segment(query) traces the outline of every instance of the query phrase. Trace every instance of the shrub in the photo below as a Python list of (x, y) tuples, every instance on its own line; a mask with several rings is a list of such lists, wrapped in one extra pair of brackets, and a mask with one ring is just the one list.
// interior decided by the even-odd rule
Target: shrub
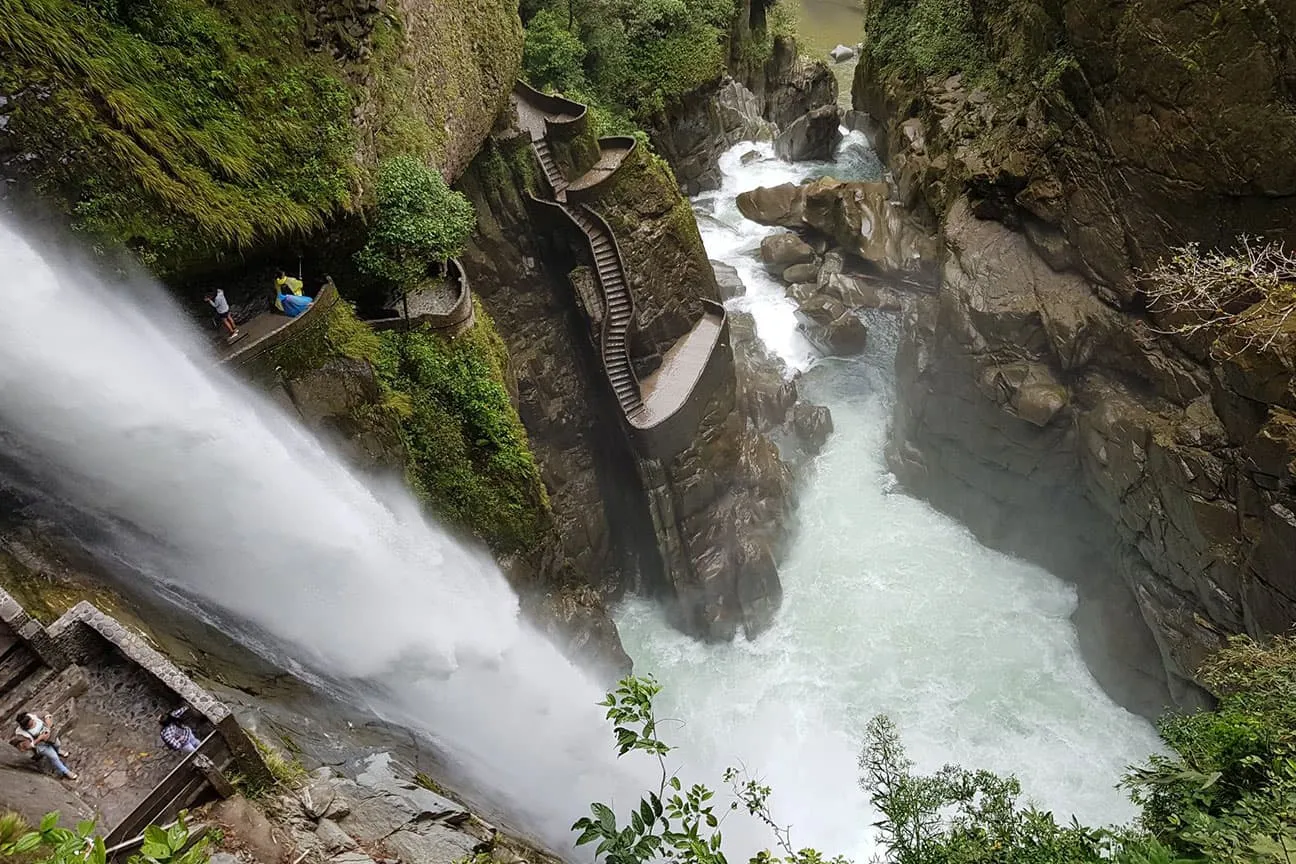
[(399, 420), (409, 452), (411, 481), (418, 495), (443, 519), (482, 538), (497, 552), (517, 552), (533, 548), (547, 520), (548, 501), (525, 431), (510, 400), (505, 383), (506, 351), (488, 315), (477, 305), (473, 328), (451, 339), (420, 331), (384, 334), (375, 365), (381, 381), (389, 391), (400, 396), (406, 409)]
[(438, 172), (412, 156), (395, 156), (381, 163), (376, 193), (377, 212), (365, 245), (355, 256), (357, 267), (373, 279), (401, 293), (415, 286), (426, 274), (430, 263), (445, 260), (461, 253), (476, 224), (472, 205), (465, 196), (450, 189)]
[(525, 75), (532, 85), (542, 88), (553, 88), (563, 91), (574, 91), (584, 87), (584, 75), (582, 66), (586, 53), (585, 45), (563, 26), (555, 12), (546, 9), (538, 12), (528, 25), (525, 34), (523, 64)]
[[(1233, 252), (1214, 250), (1204, 253), (1196, 243), (1177, 248), (1153, 270), (1143, 273), (1144, 291), (1151, 311), (1162, 319), (1166, 332), (1190, 338), (1200, 336), (1211, 340), (1215, 354), (1227, 355), (1250, 349), (1266, 351), (1278, 346), (1279, 338), (1290, 330), (1296, 310), (1296, 255), (1287, 252), (1281, 243), (1264, 243), (1260, 239), (1242, 236)], [(1216, 342), (1218, 336), (1230, 337)]]

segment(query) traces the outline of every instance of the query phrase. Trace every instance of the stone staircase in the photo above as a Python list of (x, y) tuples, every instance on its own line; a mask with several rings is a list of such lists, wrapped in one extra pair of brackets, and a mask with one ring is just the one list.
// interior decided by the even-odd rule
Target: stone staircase
[(548, 184), (553, 191), (554, 199), (559, 202), (565, 202), (568, 183), (562, 172), (559, 168), (553, 155), (548, 141), (541, 139), (532, 141), (533, 150), (541, 166)]
[(585, 206), (569, 207), (565, 208), (568, 215), (584, 234), (591, 250), (606, 306), (601, 348), (602, 360), (620, 406), (627, 417), (632, 417), (644, 408), (639, 387), (630, 362), (628, 339), (629, 329), (633, 314), (633, 301), (615, 240), (607, 226)]

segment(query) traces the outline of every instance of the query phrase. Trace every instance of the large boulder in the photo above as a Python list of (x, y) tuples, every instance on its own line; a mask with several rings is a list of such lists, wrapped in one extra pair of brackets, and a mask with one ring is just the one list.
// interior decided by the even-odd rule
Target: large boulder
[(805, 302), (798, 309), (797, 314), (802, 332), (817, 348), (828, 354), (838, 356), (852, 356), (863, 352), (867, 343), (867, 328), (855, 314), (834, 298), (819, 293)]
[(793, 428), (798, 440), (806, 451), (812, 455), (817, 454), (822, 448), (828, 437), (834, 430), (830, 411), (827, 407), (798, 402), (793, 409)]
[(744, 217), (765, 225), (777, 225), (785, 227), (800, 227), (803, 223), (804, 199), (804, 188), (791, 182), (771, 187), (761, 187), (738, 194), (736, 204)]
[(846, 252), (873, 263), (884, 270), (905, 272), (930, 270), (937, 257), (937, 241), (890, 203), (890, 186), (881, 182), (844, 182), (829, 178), (822, 178), (804, 186), (803, 223), (831, 238)]
[(794, 265), (813, 262), (815, 257), (813, 248), (797, 235), (789, 231), (764, 238), (761, 243), (760, 252), (762, 262), (771, 273), (781, 274), (788, 268)]
[(789, 36), (775, 37), (772, 55), (765, 68), (768, 83), (765, 89), (765, 109), (763, 114), (781, 128), (785, 128), (796, 119), (821, 106), (837, 105), (838, 81), (827, 64), (821, 61), (805, 64), (800, 61), (796, 40)]
[(710, 263), (715, 273), (719, 298), (722, 301), (745, 295), (745, 287), (736, 269), (729, 265), (712, 259)]
[(830, 160), (841, 140), (838, 108), (834, 105), (825, 105), (811, 111), (794, 121), (774, 139), (775, 154), (780, 158), (790, 161)]
[(853, 48), (839, 43), (835, 48), (828, 53), (834, 63), (842, 63), (855, 57), (857, 51)]

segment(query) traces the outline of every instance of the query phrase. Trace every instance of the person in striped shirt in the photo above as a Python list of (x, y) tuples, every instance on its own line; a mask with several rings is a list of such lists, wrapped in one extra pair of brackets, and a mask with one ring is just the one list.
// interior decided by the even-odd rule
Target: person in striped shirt
[(171, 749), (187, 755), (197, 750), (200, 745), (200, 741), (190, 727), (183, 722), (190, 710), (186, 705), (160, 716), (160, 737), (164, 744)]

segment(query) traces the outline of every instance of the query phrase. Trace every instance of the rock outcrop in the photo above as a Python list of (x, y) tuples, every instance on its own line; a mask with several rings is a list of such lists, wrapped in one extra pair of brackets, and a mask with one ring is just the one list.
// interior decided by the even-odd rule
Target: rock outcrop
[(892, 205), (890, 186), (881, 182), (846, 182), (828, 178), (821, 178), (802, 185), (784, 184), (774, 187), (762, 187), (742, 193), (737, 197), (737, 205), (743, 216), (763, 224), (783, 226), (820, 235), (842, 252), (872, 264), (883, 272), (926, 276), (936, 255), (937, 241), (931, 232), (919, 225), (900, 208)]
[(774, 140), (775, 153), (781, 159), (789, 161), (826, 161), (831, 159), (841, 139), (838, 108), (834, 105), (826, 105), (814, 109), (791, 122)]
[[(944, 280), (938, 297), (918, 303), (907, 316), (898, 362), (900, 392), (890, 457), (900, 478), (970, 524), (988, 542), (1040, 560), (1081, 587), (1080, 631), (1096, 674), (1125, 702), (1154, 711), (1139, 675), (1158, 671), (1122, 660), (1139, 657), (1143, 624), (1154, 638), (1175, 699), (1190, 706), (1198, 697), (1191, 682), (1198, 664), (1229, 632), (1276, 633), (1296, 622), (1290, 463), (1291, 364), (1282, 351), (1219, 350), (1168, 339), (1141, 308), (1136, 275), (1172, 247), (1190, 241), (1229, 247), (1240, 232), (1296, 240), (1296, 172), (1284, 154), (1296, 146), (1296, 119), (1285, 109), (1296, 60), (1280, 48), (1296, 34), (1294, 10), (1225, 3), (1208, 19), (1153, 1), (1123, 15), (1090, 0), (1073, 3), (1059, 19), (1031, 0), (1020, 5), (1046, 38), (996, 46), (1000, 68), (1026, 69), (1047, 85), (1032, 93), (975, 91), (959, 76), (920, 80), (866, 47), (855, 81), (854, 105), (880, 120), (879, 132), (902, 202), (945, 231)], [(1060, 44), (1073, 58), (1046, 75), (1032, 45)]]
[[(540, 461), (561, 537), (565, 571), (591, 580), (606, 597), (632, 589), (663, 597), (678, 627), (704, 638), (728, 639), (738, 632), (756, 633), (769, 623), (781, 595), (775, 565), (791, 503), (791, 478), (774, 445), (751, 424), (741, 408), (749, 403), (732, 376), (716, 387), (699, 413), (701, 418), (692, 445), (666, 459), (646, 458), (631, 445), (618, 407), (610, 398), (594, 346), (602, 313), (596, 288), (582, 277), (588, 246), (571, 228), (538, 221), (522, 199), (532, 173), (528, 140), (503, 129), (463, 180), (462, 187), (477, 203), (480, 231), (463, 259), (480, 294), (497, 319), (515, 362), (520, 412)], [(718, 288), (687, 201), (681, 197), (667, 165), (637, 149), (588, 198), (614, 234), (635, 304), (629, 344), (632, 363), (641, 378), (659, 367), (667, 350), (704, 314), (703, 298), (717, 299)], [(580, 166), (563, 165), (574, 176)]]

